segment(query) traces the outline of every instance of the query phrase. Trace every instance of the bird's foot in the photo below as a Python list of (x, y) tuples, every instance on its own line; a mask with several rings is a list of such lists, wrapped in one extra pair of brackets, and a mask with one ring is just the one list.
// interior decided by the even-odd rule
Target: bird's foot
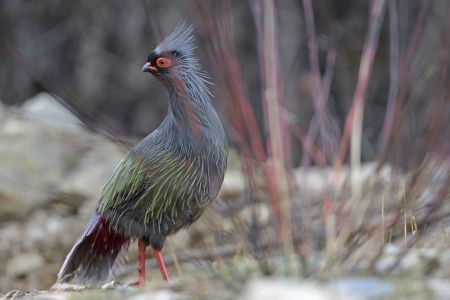
[(145, 287), (145, 282), (140, 280), (133, 282), (128, 284), (128, 286), (135, 287)]
[(129, 286), (140, 287), (145, 287), (145, 269), (146, 249), (146, 244), (144, 241), (140, 240), (138, 242), (138, 275), (139, 273), (138, 281), (129, 284)]

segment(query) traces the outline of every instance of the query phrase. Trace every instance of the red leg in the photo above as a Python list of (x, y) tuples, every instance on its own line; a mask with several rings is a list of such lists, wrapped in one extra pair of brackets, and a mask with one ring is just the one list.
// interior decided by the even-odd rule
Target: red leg
[(145, 272), (146, 252), (146, 246), (147, 246), (145, 242), (139, 239), (138, 244), (138, 274), (139, 272), (138, 286), (143, 287), (145, 286)]
[(153, 254), (156, 260), (160, 270), (162, 276), (164, 280), (164, 281), (169, 282), (169, 276), (160, 251), (153, 249)]

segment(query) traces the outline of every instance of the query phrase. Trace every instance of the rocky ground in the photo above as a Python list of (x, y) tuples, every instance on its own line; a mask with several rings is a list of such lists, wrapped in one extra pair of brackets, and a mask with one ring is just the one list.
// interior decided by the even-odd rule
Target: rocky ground
[[(150, 287), (138, 289), (114, 282), (98, 290), (74, 286), (53, 286), (58, 268), (83, 227), (92, 210), (102, 186), (111, 171), (126, 151), (126, 147), (120, 146), (84, 128), (74, 116), (47, 94), (39, 94), (19, 108), (0, 107), (0, 258), (0, 295), (5, 299), (23, 298), (44, 299), (272, 299), (415, 299), (450, 299), (450, 282), (448, 278), (450, 267), (450, 223), (448, 218), (441, 218), (437, 227), (431, 228), (418, 247), (407, 252), (403, 251), (401, 239), (381, 247), (371, 272), (366, 272), (367, 261), (359, 259), (344, 272), (342, 277), (330, 276), (308, 276), (309, 279), (285, 279), (283, 270), (275, 268), (271, 277), (264, 277), (255, 258), (246, 251), (245, 234), (241, 233), (244, 224), (251, 224), (252, 214), (257, 214), (261, 224), (267, 225), (271, 222), (270, 211), (263, 196), (250, 207), (244, 205), (246, 198), (245, 180), (234, 153), (230, 159), (230, 165), (219, 200), (208, 211), (206, 215), (187, 232), (182, 232), (171, 238), (164, 252), (174, 281), (168, 285), (162, 283), (152, 260), (148, 260)], [(309, 169), (308, 172), (295, 171), (293, 179), (299, 183), (299, 191), (304, 186), (308, 186), (308, 198), (314, 199), (325, 192), (331, 174), (331, 170)], [(390, 167), (383, 168), (379, 180), (373, 181), (374, 164), (364, 166), (359, 177), (359, 182), (371, 182), (376, 187), (392, 180)], [(136, 255), (132, 246), (128, 264), (119, 280), (124, 283), (134, 281)], [(439, 172), (434, 171), (428, 188), (415, 198), (429, 200), (440, 188), (433, 183), (439, 182)], [(312, 229), (321, 222), (321, 208), (313, 203), (308, 211)], [(281, 264), (275, 253), (271, 263), (276, 266)], [(398, 176), (399, 185), (405, 184), (406, 176)], [(448, 212), (448, 205), (441, 208), (442, 215)], [(345, 185), (346, 174), (338, 185)], [(311, 261), (317, 260), (319, 256), (311, 255)], [(378, 276), (363, 276), (375, 272)], [(413, 217), (420, 219), (420, 212)], [(386, 203), (386, 210), (392, 204)], [(415, 233), (411, 230), (408, 238)]]

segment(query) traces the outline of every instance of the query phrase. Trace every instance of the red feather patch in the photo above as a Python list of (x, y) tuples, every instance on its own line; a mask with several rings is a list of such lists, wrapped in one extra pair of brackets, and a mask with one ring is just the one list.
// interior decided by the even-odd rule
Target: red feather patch
[(117, 233), (113, 230), (108, 221), (105, 218), (101, 217), (100, 218), (92, 230), (87, 237), (91, 242), (91, 248), (96, 254), (101, 255), (105, 255), (116, 250), (120, 250), (125, 244), (129, 242), (129, 238), (122, 234)]

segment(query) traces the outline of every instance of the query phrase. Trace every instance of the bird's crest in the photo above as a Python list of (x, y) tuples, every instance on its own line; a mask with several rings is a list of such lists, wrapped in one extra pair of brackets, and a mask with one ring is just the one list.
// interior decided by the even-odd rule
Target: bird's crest
[[(175, 28), (163, 41), (158, 44), (154, 51), (155, 53), (159, 54), (165, 52), (170, 52), (175, 51), (182, 56), (179, 58), (183, 63), (178, 65), (176, 68), (177, 72), (181, 75), (190, 75), (191, 79), (194, 75), (198, 77), (202, 84), (210, 84), (208, 75), (204, 70), (194, 52), (196, 48), (192, 25), (188, 24), (182, 20)], [(208, 94), (209, 94), (209, 90), (204, 85), (203, 87)]]
[(161, 53), (167, 51), (176, 51), (178, 52), (187, 58), (192, 56), (195, 48), (193, 33), (193, 27), (185, 22), (180, 22), (175, 28), (163, 41), (159, 43), (154, 52)]

